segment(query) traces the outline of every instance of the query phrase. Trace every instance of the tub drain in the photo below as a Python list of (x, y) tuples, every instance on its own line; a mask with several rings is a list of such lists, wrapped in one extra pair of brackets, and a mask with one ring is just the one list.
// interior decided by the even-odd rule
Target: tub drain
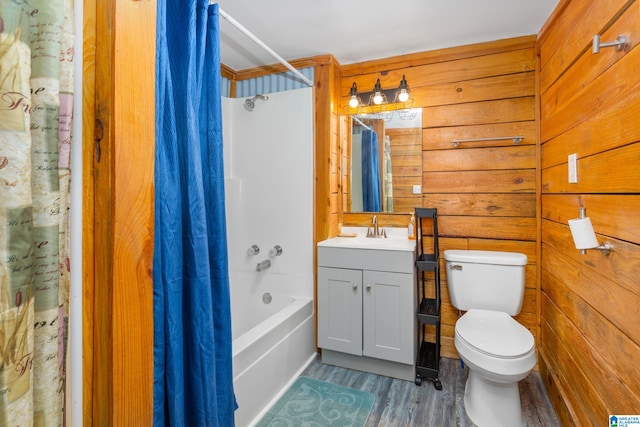
[(262, 297), (262, 300), (264, 304), (268, 304), (271, 303), (272, 299), (272, 295), (269, 293), (264, 293)]

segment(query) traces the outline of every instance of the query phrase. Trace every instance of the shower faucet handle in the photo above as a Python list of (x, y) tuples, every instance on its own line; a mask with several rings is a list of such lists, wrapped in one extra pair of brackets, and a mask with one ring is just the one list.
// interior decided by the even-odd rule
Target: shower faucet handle
[(282, 247), (279, 245), (275, 245), (271, 250), (270, 248), (269, 255), (272, 257), (278, 256), (282, 255)]
[(259, 254), (259, 252), (260, 250), (258, 246), (254, 244), (247, 250), (247, 255), (249, 255), (250, 256)]

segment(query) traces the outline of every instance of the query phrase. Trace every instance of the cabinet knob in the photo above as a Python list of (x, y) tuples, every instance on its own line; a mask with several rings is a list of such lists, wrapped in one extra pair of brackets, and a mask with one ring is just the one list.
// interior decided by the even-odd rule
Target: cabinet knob
[(372, 286), (373, 285), (370, 284), (366, 285), (367, 292), (368, 291), (370, 291), (372, 287)]
[(357, 283), (353, 283), (352, 285), (352, 289), (355, 290), (357, 290), (358, 286), (358, 285)]

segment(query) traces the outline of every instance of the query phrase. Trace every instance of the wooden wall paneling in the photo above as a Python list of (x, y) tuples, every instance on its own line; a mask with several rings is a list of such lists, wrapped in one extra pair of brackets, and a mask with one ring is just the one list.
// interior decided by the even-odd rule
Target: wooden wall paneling
[[(114, 1), (110, 1), (100, 8), (95, 8), (95, 41), (96, 45), (95, 70), (95, 104), (88, 103), (83, 110), (93, 110), (88, 115), (94, 117), (96, 123), (90, 127), (92, 133), (103, 133), (99, 144), (94, 142), (93, 152), (88, 155), (92, 166), (92, 180), (93, 188), (88, 193), (94, 197), (93, 238), (95, 246), (90, 253), (94, 257), (86, 263), (93, 263), (94, 275), (84, 288), (84, 298), (93, 298), (93, 300), (83, 300), (83, 306), (92, 310), (91, 323), (83, 324), (83, 335), (91, 335), (84, 352), (91, 351), (88, 364), (85, 368), (91, 377), (92, 388), (82, 390), (86, 400), (91, 404), (90, 413), (85, 411), (83, 425), (112, 424), (113, 404), (112, 353), (112, 310), (113, 302), (111, 281), (113, 266), (113, 233), (112, 226), (114, 219), (112, 199), (113, 199), (113, 125), (114, 93), (115, 89), (113, 64), (114, 58), (113, 46), (114, 40), (113, 28), (107, 24), (115, 20)], [(89, 141), (94, 141), (101, 136), (93, 134)], [(100, 158), (96, 158), (99, 150)]]
[(620, 101), (608, 107), (600, 109), (596, 113), (565, 132), (545, 142), (542, 148), (542, 168), (547, 168), (567, 162), (567, 154), (576, 153), (580, 158), (626, 145), (630, 143), (640, 141), (640, 120), (636, 120), (640, 115), (640, 86), (636, 86)]
[[(153, 339), (152, 276), (153, 224), (154, 95), (155, 41), (155, 2), (124, 2), (113, 0), (95, 10), (96, 76), (96, 94), (95, 117), (102, 122), (101, 158), (85, 152), (92, 162), (95, 182), (94, 236), (95, 252), (94, 264), (93, 301), (87, 301), (90, 291), (84, 293), (84, 304), (91, 305), (93, 310), (92, 323), (83, 326), (85, 335), (90, 327), (92, 336), (89, 342), (90, 360), (91, 389), (85, 389), (85, 397), (91, 406), (90, 410), (85, 406), (83, 424), (88, 425), (147, 425), (152, 422), (153, 406)], [(87, 100), (84, 109), (92, 109), (91, 101)], [(89, 5), (89, 14), (93, 13), (93, 5)], [(130, 40), (138, 40), (134, 46)], [(85, 286), (93, 285), (90, 280)]]
[[(590, 385), (587, 375), (580, 369), (576, 359), (573, 359), (567, 349), (553, 331), (549, 330), (547, 322), (543, 322), (541, 329), (542, 339), (542, 346), (549, 352), (555, 354), (554, 361), (556, 369), (564, 377), (571, 380), (572, 388), (572, 399), (569, 403), (580, 416), (578, 419), (582, 421), (583, 425), (590, 425), (590, 420), (607, 419), (602, 399)], [(553, 310), (553, 305), (543, 295), (542, 305), (545, 310), (550, 316), (560, 309)]]
[[(542, 198), (542, 217), (553, 221), (563, 223), (566, 227), (568, 219), (578, 218), (580, 207), (585, 207), (595, 230), (602, 236), (614, 236), (621, 240), (633, 243), (640, 244), (640, 202), (640, 198), (624, 194), (573, 194), (569, 195), (551, 194), (545, 194)], [(640, 271), (639, 264), (636, 271)]]
[[(486, 138), (512, 136), (524, 136), (523, 141), (518, 145), (535, 145), (537, 140), (536, 133), (536, 124), (534, 120), (517, 122), (497, 123), (429, 128), (423, 129), (423, 150), (427, 150), (448, 149), (453, 148), (451, 142), (457, 139)], [(481, 143), (482, 147), (513, 145), (512, 141), (497, 140), (492, 141), (485, 141)]]
[[(423, 174), (423, 192), (436, 193), (454, 192), (465, 193), (489, 193), (494, 192), (498, 189), (505, 193), (534, 193), (536, 188), (535, 175), (535, 170), (524, 169), (520, 170), (507, 170), (444, 172), (435, 172), (425, 171)], [(426, 166), (424, 170), (428, 170)]]
[[(118, 28), (114, 38), (114, 101), (113, 120), (113, 200), (114, 216), (113, 231), (112, 328), (112, 351), (113, 411), (111, 415), (114, 425), (150, 424), (153, 416), (153, 333), (153, 292), (152, 269), (153, 261), (154, 205), (155, 85), (155, 22), (156, 2), (116, 1), (113, 25)], [(137, 40), (133, 49), (131, 40)]]
[[(415, 211), (415, 207), (418, 207), (422, 205), (421, 196), (417, 195), (412, 197), (398, 197), (394, 196), (393, 200), (394, 200), (393, 212), (402, 214), (406, 213), (408, 216), (410, 213)], [(405, 222), (408, 223), (408, 218)], [(406, 227), (406, 224), (403, 226)]]
[(421, 105), (425, 107), (458, 103), (463, 103), (531, 96), (535, 95), (534, 71), (528, 72), (488, 77), (470, 80), (449, 82), (440, 84), (419, 87), (412, 91), (413, 98), (422, 100)]
[(512, 144), (511, 146), (501, 147), (472, 148), (443, 150), (425, 151), (424, 154), (423, 164), (428, 165), (427, 169), (431, 172), (444, 171), (492, 170), (501, 169), (536, 169), (536, 147), (533, 145), (527, 145), (521, 146)]
[[(546, 345), (547, 338), (553, 339), (550, 335), (557, 336), (559, 342), (554, 347), (554, 355), (561, 348), (570, 355), (572, 363), (558, 363), (564, 368), (570, 365), (584, 373), (588, 380), (576, 381), (576, 389), (580, 387), (582, 394), (598, 395), (599, 399), (590, 398), (586, 399), (586, 406), (592, 406), (594, 401), (602, 400), (604, 403), (602, 412), (611, 414), (634, 413), (640, 408), (640, 401), (637, 388), (629, 379), (638, 374), (638, 368), (634, 366), (640, 349), (636, 343), (631, 341), (609, 322), (607, 318), (576, 293), (577, 287), (565, 288), (566, 281), (557, 277), (545, 268), (543, 272), (545, 287), (545, 291), (542, 295), (545, 315), (543, 323), (543, 341)], [(545, 259), (549, 256), (556, 256), (557, 252), (545, 248)], [(611, 356), (611, 348), (617, 349), (615, 358)], [(576, 392), (578, 401), (584, 398)], [(594, 419), (607, 419), (602, 416)], [(610, 345), (614, 347), (599, 347)]]
[(611, 193), (637, 193), (640, 188), (640, 147), (640, 142), (616, 149), (582, 158), (578, 158), (577, 163), (578, 183), (567, 183), (568, 167), (566, 163), (542, 170), (542, 182), (541, 186), (543, 193), (570, 193), (577, 192), (586, 193), (590, 192)]
[(582, 425), (589, 425), (589, 420), (586, 421), (584, 413), (576, 413), (573, 408), (569, 405), (570, 397), (570, 392), (568, 382), (558, 370), (554, 359), (548, 359), (544, 356), (551, 351), (542, 344), (539, 347), (540, 351), (538, 359), (538, 364), (541, 376), (547, 390), (547, 393), (553, 405), (561, 425), (563, 426)]
[[(535, 139), (536, 143), (536, 184), (535, 199), (536, 205), (535, 209), (536, 227), (536, 232), (535, 261), (536, 265), (534, 282), (536, 290), (536, 321), (537, 325), (535, 334), (538, 351), (538, 358), (537, 365), (538, 369), (544, 369), (544, 360), (540, 357), (541, 339), (541, 325), (542, 321), (541, 310), (541, 283), (542, 279), (540, 262), (541, 258), (541, 191), (540, 187), (541, 179), (541, 170), (542, 160), (540, 132), (540, 126), (541, 122), (540, 115), (541, 73), (540, 48), (540, 44), (536, 41), (535, 76), (535, 129), (536, 135)], [(550, 19), (555, 19), (555, 13), (563, 6), (557, 6)]]
[(526, 271), (526, 286), (528, 287), (535, 288), (535, 268), (528, 269), (538, 263), (536, 251), (536, 247), (537, 245), (535, 241), (519, 240), (504, 240), (491, 239), (469, 238), (467, 241), (467, 248), (471, 250), (488, 250), (512, 252), (522, 253), (528, 256), (528, 265)]
[[(367, 226), (371, 225), (371, 221), (374, 214), (372, 213), (363, 213), (343, 212), (343, 226)], [(376, 213), (380, 226), (407, 227), (409, 216), (405, 215), (399, 215), (391, 213)]]
[[(541, 97), (542, 107), (542, 115), (545, 125), (541, 130), (542, 141), (546, 141), (570, 129), (578, 123), (594, 115), (600, 110), (620, 102), (640, 86), (640, 49), (634, 49), (627, 53), (612, 51), (622, 57), (591, 82), (587, 84), (578, 92), (569, 95), (566, 100), (557, 101), (549, 101), (547, 93), (543, 92)], [(551, 105), (558, 105), (557, 109), (551, 110)], [(608, 54), (604, 51), (599, 54)]]
[[(83, 63), (82, 112), (82, 140), (89, 142), (82, 145), (83, 168), (82, 173), (82, 190), (83, 194), (82, 207), (83, 215), (82, 234), (82, 251), (83, 255), (82, 274), (82, 382), (83, 386), (82, 405), (82, 420), (79, 424), (89, 427), (93, 425), (94, 398), (99, 399), (96, 393), (94, 378), (94, 363), (98, 350), (95, 345), (96, 337), (103, 336), (95, 334), (98, 324), (94, 321), (95, 284), (96, 249), (97, 231), (95, 224), (95, 161), (94, 157), (96, 116), (96, 102), (97, 90), (96, 86), (97, 26), (96, 2), (91, 0), (83, 0), (83, 44), (82, 59)], [(104, 399), (103, 403), (107, 403), (108, 399)]]
[(635, 0), (595, 0), (587, 2), (574, 0), (565, 2), (563, 6), (563, 13), (555, 17), (555, 21), (553, 25), (546, 28), (544, 35), (544, 43), (540, 44), (541, 67), (544, 71), (541, 76), (541, 88), (543, 92), (569, 67), (580, 53), (591, 49), (592, 37), (606, 29), (606, 25)]
[[(551, 85), (545, 90), (542, 102), (542, 117), (546, 119), (553, 116), (557, 110), (561, 110), (567, 102), (571, 101), (573, 97), (578, 95), (583, 91), (604, 72), (620, 60), (626, 60), (624, 54), (612, 48), (602, 48), (599, 54), (593, 54), (590, 49), (582, 53), (573, 65)], [(630, 39), (626, 51), (632, 50), (639, 41), (633, 38), (633, 34), (640, 34), (640, 21), (637, 10), (630, 7), (610, 28), (603, 33), (601, 37), (602, 41), (613, 40), (620, 34), (626, 34)], [(616, 81), (610, 81), (611, 86), (617, 85)]]
[[(396, 198), (410, 198), (420, 201), (422, 198), (420, 194), (413, 195), (413, 184), (421, 184), (422, 180), (422, 174), (421, 172), (416, 176), (414, 170), (419, 167), (421, 171), (421, 162), (418, 167), (405, 168), (398, 167), (393, 170), (394, 175), (393, 178), (393, 188), (394, 202)], [(411, 170), (409, 172), (405, 172), (406, 168)], [(398, 169), (398, 178), (395, 174)], [(415, 206), (421, 206), (420, 203)]]
[(424, 128), (435, 127), (469, 125), (475, 125), (491, 123), (501, 123), (534, 120), (534, 97), (523, 97), (510, 99), (489, 101), (423, 108), (423, 120), (422, 124)]
[[(638, 114), (638, 51), (635, 40), (624, 52), (604, 47), (598, 55), (591, 54), (591, 38), (600, 33), (605, 42), (622, 33), (634, 34), (638, 32), (640, 3), (635, 0), (596, 0), (590, 3), (572, 0), (564, 0), (544, 30), (538, 45), (540, 55), (541, 177), (540, 194), (541, 240), (541, 287), (540, 302), (541, 336), (540, 367), (551, 398), (562, 422), (589, 425), (605, 422), (609, 414), (636, 413), (640, 411), (640, 387), (628, 379), (640, 376), (635, 362), (640, 359), (640, 327), (637, 323), (640, 289), (637, 274), (640, 269), (640, 252), (638, 222), (640, 175), (637, 167), (640, 156), (639, 130), (635, 118)], [(578, 217), (580, 207), (586, 207), (599, 241), (610, 242), (615, 248), (608, 257), (596, 250), (589, 250), (584, 256), (575, 248), (566, 220)], [(570, 152), (578, 155), (578, 184), (567, 183), (567, 156)]]
[(437, 208), (439, 215), (473, 215), (488, 216), (511, 217), (535, 217), (536, 209), (536, 202), (532, 195), (527, 193), (506, 194), (504, 193), (430, 193), (423, 196), (423, 205)]
[[(386, 89), (397, 88), (401, 79), (405, 74), (409, 86), (419, 94), (422, 89), (434, 85), (455, 82), (463, 82), (476, 79), (489, 78), (502, 75), (515, 74), (534, 70), (534, 64), (533, 55), (534, 43), (530, 43), (528, 48), (514, 51), (499, 52), (486, 55), (468, 57), (451, 61), (433, 63), (425, 65), (409, 66), (409, 65), (393, 69), (383, 66), (378, 70), (356, 75), (343, 76), (340, 88), (340, 94), (346, 97), (353, 82), (357, 84), (359, 92), (370, 92), (379, 77), (381, 86)], [(421, 98), (416, 98), (416, 106), (428, 105), (428, 101)]]
[[(640, 249), (638, 245), (609, 237), (604, 237), (596, 234), (599, 240), (610, 242), (615, 249), (607, 256), (603, 256), (599, 250), (590, 250), (584, 255), (575, 249), (568, 226), (551, 221), (543, 220), (542, 225), (543, 240), (544, 244), (561, 251), (571, 260), (570, 265), (577, 271), (593, 271), (616, 284), (611, 290), (614, 295), (618, 286), (631, 294), (640, 295), (640, 284), (636, 273), (640, 270)], [(614, 319), (621, 313), (625, 313), (627, 308), (618, 308), (614, 304), (615, 299), (604, 296), (602, 300), (593, 299), (593, 305), (598, 307), (602, 302), (617, 308), (608, 310), (607, 315)], [(630, 337), (640, 343), (640, 326), (633, 328), (627, 328)], [(635, 316), (630, 319), (622, 319), (620, 325), (621, 329), (627, 320), (635, 320)], [(637, 297), (629, 296), (629, 301), (634, 301)]]
[(351, 211), (351, 169), (349, 166), (349, 161), (351, 150), (351, 140), (350, 136), (352, 132), (351, 121), (348, 116), (339, 116), (339, 135), (341, 158), (341, 174), (342, 209), (340, 212), (340, 217), (339, 221), (342, 222), (342, 212), (347, 211)]
[[(314, 209), (315, 217), (315, 231), (314, 242), (319, 242), (331, 236), (330, 224), (331, 218), (332, 194), (330, 182), (331, 174), (331, 158), (333, 151), (331, 144), (333, 139), (331, 127), (331, 102), (334, 68), (334, 64), (323, 64), (315, 67), (314, 72), (316, 86), (314, 90), (315, 98), (315, 156), (314, 160), (315, 174), (315, 185), (314, 189), (315, 195)], [(333, 200), (334, 207), (338, 201)]]
[(441, 235), (451, 237), (464, 237), (471, 236), (479, 238), (513, 240), (535, 241), (536, 233), (535, 218), (503, 217), (447, 216), (441, 216), (439, 219), (439, 231)]
[[(246, 80), (273, 74), (289, 72), (288, 68), (280, 63), (276, 63), (240, 70), (233, 70), (236, 81)], [(329, 54), (297, 59), (288, 61), (294, 68), (299, 69), (322, 66), (332, 64), (336, 64), (335, 58)]]
[[(640, 372), (640, 367), (635, 366), (625, 366), (624, 362), (633, 356), (638, 356), (640, 349), (640, 339), (638, 339), (637, 310), (639, 299), (638, 289), (630, 290), (616, 283), (607, 276), (595, 272), (590, 269), (554, 271), (554, 268), (562, 267), (563, 262), (570, 261), (570, 257), (566, 257), (555, 248), (545, 245), (542, 250), (545, 257), (544, 269), (556, 278), (544, 284), (544, 294), (551, 295), (557, 290), (551, 288), (551, 281), (558, 281), (562, 288), (572, 291), (579, 297), (582, 303), (589, 305), (588, 310), (584, 311), (586, 316), (591, 317), (590, 311), (597, 311), (600, 302), (603, 298), (607, 300), (618, 309), (605, 313), (600, 313), (606, 321), (606, 327), (608, 331), (607, 338), (611, 343), (618, 342), (614, 347), (605, 347), (599, 350), (608, 355), (611, 348), (617, 348), (627, 353), (608, 363), (617, 368), (622, 378), (632, 378)], [(579, 325), (586, 335), (585, 325)], [(640, 395), (640, 390), (636, 386), (635, 393)], [(602, 336), (597, 340), (605, 340)]]
[(417, 194), (413, 194), (413, 185), (420, 185), (422, 180), (422, 146), (421, 129), (409, 128), (389, 128), (384, 130), (390, 141), (390, 154), (392, 169), (392, 176), (393, 212), (412, 212), (416, 206), (421, 206), (421, 195)]
[(381, 70), (392, 70), (405, 69), (427, 64), (440, 63), (478, 56), (484, 56), (493, 54), (530, 48), (535, 43), (536, 35), (527, 35), (518, 37), (493, 41), (447, 48), (409, 54), (352, 64), (347, 64), (342, 66), (342, 77), (351, 79), (350, 78), (377, 72)]

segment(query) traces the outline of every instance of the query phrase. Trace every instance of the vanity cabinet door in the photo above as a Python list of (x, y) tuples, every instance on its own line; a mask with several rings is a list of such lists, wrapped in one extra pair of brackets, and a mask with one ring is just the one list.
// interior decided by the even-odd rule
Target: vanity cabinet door
[(382, 272), (364, 270), (363, 275), (363, 334), (364, 338), (363, 355), (375, 358), (410, 364), (414, 362), (415, 320), (413, 292), (414, 285), (412, 274)]
[(362, 270), (355, 270), (324, 267), (318, 267), (318, 347), (356, 355), (362, 355)]

